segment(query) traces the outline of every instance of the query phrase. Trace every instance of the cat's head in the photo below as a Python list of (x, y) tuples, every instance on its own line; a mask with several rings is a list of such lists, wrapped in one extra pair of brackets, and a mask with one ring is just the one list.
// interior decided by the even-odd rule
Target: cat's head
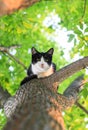
[(31, 49), (32, 53), (32, 64), (39, 70), (43, 72), (44, 71), (48, 70), (52, 63), (52, 57), (54, 50), (55, 49), (51, 48), (46, 52), (41, 52), (37, 51), (34, 47)]

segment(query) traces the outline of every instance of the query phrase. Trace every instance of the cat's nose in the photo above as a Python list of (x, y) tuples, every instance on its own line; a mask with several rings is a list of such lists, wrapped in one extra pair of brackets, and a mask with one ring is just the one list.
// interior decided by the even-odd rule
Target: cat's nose
[(42, 68), (44, 68), (44, 64), (42, 62), (41, 67)]

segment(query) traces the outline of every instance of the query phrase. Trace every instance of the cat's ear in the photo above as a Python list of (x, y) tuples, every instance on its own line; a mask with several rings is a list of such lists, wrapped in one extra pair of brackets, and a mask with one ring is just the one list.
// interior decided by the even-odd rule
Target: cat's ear
[(37, 53), (38, 52), (33, 46), (31, 50), (32, 54), (32, 55)]
[(53, 48), (50, 49), (46, 52), (51, 55), (53, 54), (54, 50)]

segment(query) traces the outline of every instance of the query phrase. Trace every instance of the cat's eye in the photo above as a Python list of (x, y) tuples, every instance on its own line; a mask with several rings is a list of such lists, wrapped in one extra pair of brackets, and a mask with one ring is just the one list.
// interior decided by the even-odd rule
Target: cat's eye
[(47, 62), (50, 60), (46, 59), (44, 60)]
[(40, 61), (40, 58), (35, 59), (38, 61)]

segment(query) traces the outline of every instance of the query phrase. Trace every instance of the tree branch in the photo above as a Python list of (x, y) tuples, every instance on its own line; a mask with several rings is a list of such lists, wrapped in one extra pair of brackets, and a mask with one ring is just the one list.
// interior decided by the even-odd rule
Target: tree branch
[(59, 82), (59, 85), (63, 80), (67, 79), (67, 78), (75, 73), (76, 73), (82, 69), (86, 68), (88, 65), (88, 56), (87, 56), (83, 58), (78, 60), (79, 61), (76, 61), (64, 67), (52, 75), (48, 77), (48, 81), (49, 79), (51, 81), (51, 85), (52, 84), (56, 82)]
[(13, 46), (3, 47), (5, 46), (0, 46), (0, 51), (5, 52), (9, 51), (11, 49), (15, 49), (20, 47), (20, 45), (11, 45)]
[[(56, 95), (56, 99), (58, 99), (60, 104), (59, 104), (61, 107), (62, 100), (63, 98), (63, 103), (64, 101), (66, 105), (66, 101), (68, 105), (68, 102), (70, 107), (72, 100), (71, 102), (67, 100), (69, 99), (67, 98), (63, 95), (60, 95), (59, 98), (57, 94), (56, 94), (57, 92), (57, 88), (56, 84), (54, 88), (54, 86), (52, 86), (55, 82), (59, 82), (60, 83), (68, 77), (80, 70), (85, 68), (88, 64), (88, 57), (84, 57), (84, 58), (77, 61), (65, 67), (63, 67), (63, 68), (52, 75), (46, 78), (40, 79), (36, 79), (29, 81), (31, 82), (26, 83), (22, 86), (20, 88), (17, 92), (15, 96), (10, 100), (12, 100), (12, 104), (17, 104), (14, 107), (10, 106), (12, 107), (7, 110), (8, 102), (9, 102), (8, 100), (5, 106), (6, 110), (6, 112), (5, 110), (7, 116), (9, 117), (10, 116), (13, 114), (15, 109), (16, 109), (17, 105), (21, 104), (26, 100), (24, 99), (29, 97), (29, 95), (33, 96), (31, 95), (32, 91), (32, 87), (34, 92), (35, 89), (35, 92), (37, 88), (40, 89), (42, 88), (42, 90), (45, 88), (47, 88), (47, 92), (52, 92), (50, 93), (54, 92), (55, 93), (54, 97)], [(74, 103), (74, 101), (75, 95), (76, 95), (77, 98), (77, 95), (76, 94), (79, 93), (78, 92), (74, 93), (74, 97), (73, 98), (71, 94), (70, 94), (72, 98), (71, 101), (72, 99)], [(13, 98), (14, 98), (16, 103), (13, 102)], [(62, 108), (63, 109), (64, 109), (63, 105)], [(32, 98), (33, 97), (29, 98), (32, 99)], [(78, 90), (74, 90), (76, 91)], [(41, 90), (40, 91), (41, 93)], [(36, 96), (36, 93), (35, 94)]]
[(82, 19), (84, 18), (86, 10), (86, 6), (87, 2), (88, 1), (84, 0), (83, 10)]
[[(11, 117), (11, 120), (7, 122), (7, 124), (4, 129), (5, 130), (20, 130), (18, 129), (25, 130), (23, 129), (27, 130), (29, 128), (33, 130), (36, 128), (36, 130), (42, 130), (46, 128), (46, 127), (51, 130), (55, 129), (61, 130), (65, 130), (65, 129), (62, 116), (61, 115), (62, 110), (67, 108), (71, 106), (76, 102), (80, 88), (83, 84), (83, 78), (79, 78), (77, 79), (65, 90), (64, 95), (58, 94), (56, 90), (57, 90), (56, 85), (54, 88), (53, 83), (57, 82), (61, 83), (64, 79), (70, 76), (80, 70), (84, 68), (88, 65), (88, 57), (84, 57), (84, 58), (77, 61), (63, 68), (52, 75), (46, 78), (42, 79), (34, 79), (28, 82), (21, 86), (14, 96), (7, 100), (7, 101), (4, 106), (4, 110), (5, 112), (7, 117)], [(52, 126), (52, 122), (53, 124), (55, 126)]]
[(5, 90), (3, 90), (3, 89), (0, 84), (0, 108), (3, 108), (5, 103), (7, 100), (11, 95)]
[(38, 2), (40, 0), (0, 0), (0, 16), (13, 13), (14, 11), (26, 8), (29, 6), (32, 6), (33, 4)]
[[(82, 76), (77, 77), (67, 88), (64, 92), (64, 95), (70, 98), (70, 96), (75, 96), (73, 97), (77, 99), (78, 92), (82, 90), (84, 85), (84, 84), (88, 82), (88, 79), (84, 79), (84, 75), (80, 75)], [(88, 114), (88, 112), (78, 101), (78, 99), (75, 104), (77, 105), (75, 106), (77, 106), (81, 109), (87, 114)], [(74, 88), (75, 88), (75, 89), (74, 90)]]
[(87, 114), (88, 114), (88, 110), (86, 110), (77, 100), (75, 104)]
[(0, 51), (6, 53), (7, 54), (19, 64), (26, 70), (27, 70), (27, 68), (21, 61), (11, 54), (9, 52), (10, 49), (14, 49), (20, 46), (16, 45), (12, 45), (14, 46), (6, 47), (0, 46)]

